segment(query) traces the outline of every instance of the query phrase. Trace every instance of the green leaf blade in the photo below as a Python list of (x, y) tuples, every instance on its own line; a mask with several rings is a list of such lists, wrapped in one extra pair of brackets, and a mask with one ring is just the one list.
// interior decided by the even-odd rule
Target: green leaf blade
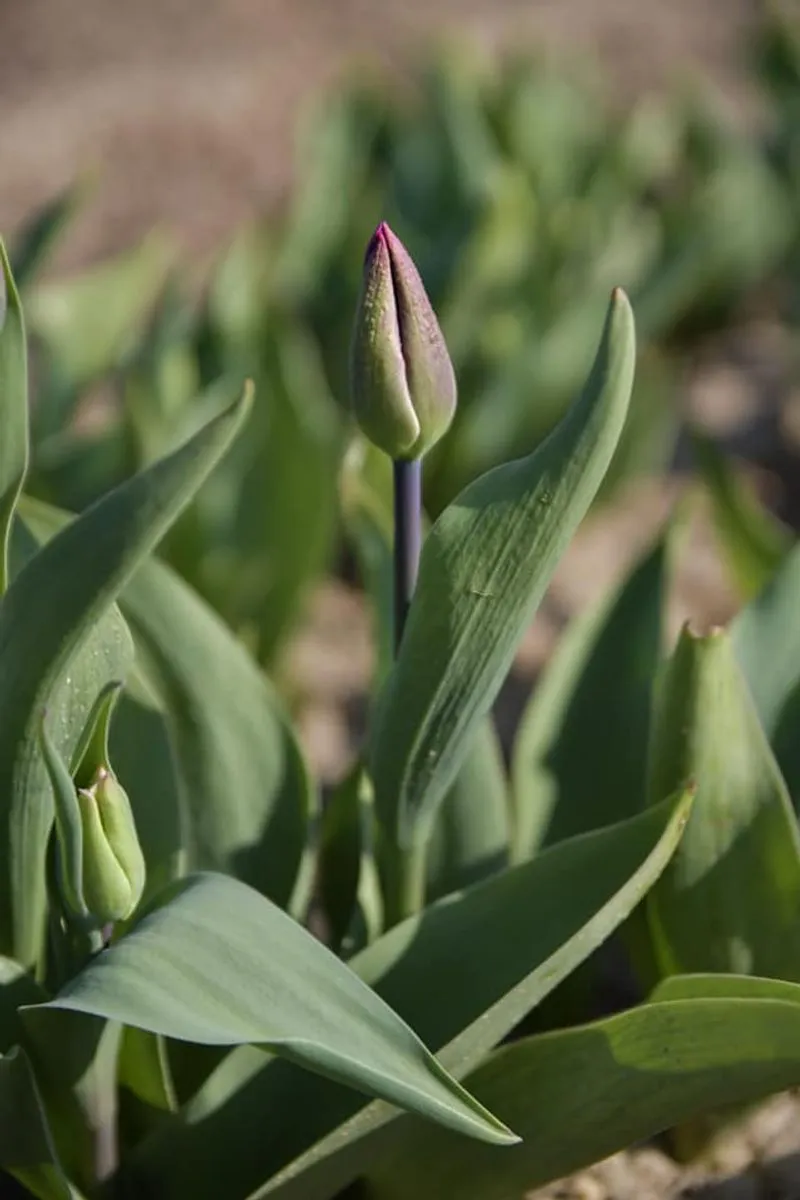
[(345, 965), (285, 914), (253, 890), (223, 875), (192, 876), (160, 907), (145, 915), (133, 931), (98, 957), (45, 1008), (76, 1010), (135, 1026), (163, 1036), (210, 1045), (259, 1044), (311, 1069), (443, 1122), (456, 1130), (501, 1144), (516, 1141), (514, 1135), (473, 1102), (435, 1060), (409, 1027)]
[(584, 394), (552, 436), (533, 455), (490, 472), (471, 485), (438, 520), (424, 544), (418, 584), (398, 660), (385, 692), (370, 754), (379, 814), (389, 836), (404, 848), (426, 839), (436, 810), (455, 777), (475, 727), (486, 714), (513, 658), (518, 642), (544, 592), (555, 565), (601, 483), (621, 433), (629, 402), (634, 366), (634, 325), (628, 301), (619, 290), (612, 301), (598, 355)]

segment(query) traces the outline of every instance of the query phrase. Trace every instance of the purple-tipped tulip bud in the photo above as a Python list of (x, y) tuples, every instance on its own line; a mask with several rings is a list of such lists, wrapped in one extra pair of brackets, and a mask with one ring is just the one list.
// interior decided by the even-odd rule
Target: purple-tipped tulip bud
[(362, 291), (355, 324), (351, 360), (353, 413), (364, 435), (394, 459), (409, 460), (422, 457), (448, 429), (456, 408), (456, 381), (443, 336), (419, 274), (407, 251), (385, 222), (378, 225), (366, 252)]

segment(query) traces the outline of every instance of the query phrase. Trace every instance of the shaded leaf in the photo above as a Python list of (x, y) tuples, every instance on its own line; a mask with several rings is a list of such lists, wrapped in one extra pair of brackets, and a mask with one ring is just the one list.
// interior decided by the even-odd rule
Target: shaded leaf
[(523, 1142), (502, 1156), (408, 1121), (406, 1135), (372, 1172), (368, 1195), (378, 1200), (415, 1196), (425, 1200), (454, 1195), (465, 1200), (510, 1200), (527, 1190), (557, 1179), (710, 1109), (752, 1101), (797, 1084), (800, 1079), (800, 995), (788, 1003), (779, 984), (776, 998), (700, 998), (648, 1004), (595, 1024), (524, 1040), (502, 1049), (465, 1080), (472, 1090), (522, 1132)]
[(667, 545), (661, 538), (616, 588), (571, 623), (546, 667), (521, 722), (514, 750), (515, 856), (519, 859), (533, 855), (541, 846), (630, 816), (642, 809), (646, 791), (647, 748), (652, 684), (659, 661)]
[(674, 858), (648, 897), (647, 910), (657, 962), (663, 974), (709, 971), (767, 975), (787, 979), (800, 979), (800, 836), (786, 789), (736, 664), (728, 636), (720, 630), (699, 638), (685, 628), (658, 687), (651, 745), (649, 790), (651, 799), (658, 801), (681, 781), (694, 780), (697, 795), (687, 829)]
[(78, 1193), (67, 1180), (56, 1153), (45, 1110), (29, 1061), (23, 1051), (17, 1047), (10, 1054), (0, 1057), (0, 1165), (26, 1186), (33, 1195), (43, 1200), (78, 1200)]

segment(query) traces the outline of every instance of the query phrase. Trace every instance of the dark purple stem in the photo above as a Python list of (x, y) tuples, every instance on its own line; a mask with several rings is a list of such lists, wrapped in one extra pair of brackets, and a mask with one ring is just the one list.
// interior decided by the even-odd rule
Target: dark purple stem
[(394, 460), (394, 583), (395, 587), (394, 618), (394, 631), (395, 653), (399, 650), (409, 608), (417, 580), (421, 547), (422, 479), (422, 459), (408, 461)]

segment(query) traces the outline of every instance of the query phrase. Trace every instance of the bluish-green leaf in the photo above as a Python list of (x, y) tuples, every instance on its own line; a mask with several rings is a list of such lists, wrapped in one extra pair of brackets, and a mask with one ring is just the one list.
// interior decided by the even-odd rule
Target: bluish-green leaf
[(689, 823), (676, 855), (647, 898), (647, 911), (656, 959), (662, 975), (705, 970), (800, 980), (800, 836), (787, 791), (734, 658), (729, 637), (720, 629), (700, 638), (685, 629), (658, 685), (650, 757), (649, 797), (656, 802), (682, 781), (694, 780), (696, 796)]
[(49, 542), (22, 570), (2, 599), (0, 615), (0, 819), (5, 832), (0, 837), (0, 951), (7, 951), (28, 966), (39, 957), (44, 916), (44, 850), (52, 816), (52, 801), (43, 785), (37, 737), (41, 710), (49, 705), (58, 684), (69, 687), (69, 666), (89, 642), (92, 633), (138, 565), (146, 557), (230, 443), (248, 409), (248, 397), (225, 412), (180, 450), (110, 493)]
[[(686, 802), (641, 814), (627, 823), (560, 844), (535, 859), (434, 905), (390, 931), (350, 961), (352, 966), (450, 1063), (456, 1075), (473, 1067), (517, 1022), (622, 922), (649, 888), (673, 852), (686, 818)], [(258, 1188), (257, 1195), (296, 1200), (328, 1200), (359, 1174), (391, 1134), (394, 1113), (379, 1101), (369, 1105), (336, 1085), (306, 1076), (290, 1063), (272, 1060), (257, 1071), (250, 1051), (236, 1049), (172, 1125), (139, 1149), (129, 1167), (135, 1186), (145, 1192), (157, 1178), (168, 1200), (191, 1194), (197, 1200), (212, 1200), (215, 1171), (224, 1173), (232, 1200)], [(273, 1113), (268, 1132), (263, 1127), (263, 1112)]]
[(523, 1143), (504, 1157), (407, 1120), (407, 1135), (374, 1167), (366, 1193), (373, 1200), (436, 1200), (447, 1195), (466, 1200), (505, 1200), (561, 1177), (711, 1109), (750, 1102), (800, 1082), (800, 994), (788, 1002), (779, 983), (775, 999), (760, 994), (722, 998), (715, 995), (648, 1004), (594, 1024), (523, 1040), (502, 1049), (465, 1080), (471, 1089), (523, 1133)]
[(620, 437), (630, 397), (634, 362), (634, 325), (628, 301), (619, 290), (612, 300), (599, 352), (584, 394), (549, 439), (529, 457), (493, 470), (468, 487), (435, 523), (423, 549), (419, 580), (397, 664), (388, 681), (370, 751), (379, 815), (389, 838), (404, 849), (424, 841), (430, 833), (434, 816), (467, 753), (470, 736), (489, 709), (513, 658), (516, 647), (540, 600), (558, 560), (596, 493)]
[(500, 1143), (515, 1142), (514, 1136), (471, 1100), (430, 1054), (408, 1026), (343, 963), (278, 908), (250, 888), (224, 875), (195, 875), (175, 889), (165, 903), (147, 913), (129, 934), (91, 961), (42, 1012), (52, 1007), (93, 1014), (169, 1037), (210, 1045), (258, 1044), (322, 1074), (396, 1103), (472, 1136)]
[(574, 621), (566, 632), (538, 683), (520, 726), (514, 752), (515, 856), (519, 859), (532, 855), (541, 846), (624, 818), (640, 811), (645, 802), (647, 749), (652, 685), (660, 655), (666, 544), (661, 538), (620, 584)]

